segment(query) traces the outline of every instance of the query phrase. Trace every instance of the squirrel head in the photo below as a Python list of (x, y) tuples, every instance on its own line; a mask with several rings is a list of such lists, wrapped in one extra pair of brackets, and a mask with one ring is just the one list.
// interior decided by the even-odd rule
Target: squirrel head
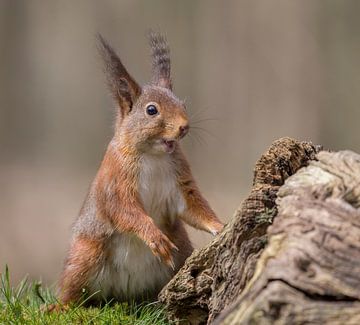
[(151, 32), (149, 38), (153, 61), (152, 78), (150, 83), (142, 87), (138, 84), (126, 70), (119, 57), (109, 44), (99, 35), (100, 51), (104, 60), (107, 79), (109, 88), (118, 108), (118, 113), (115, 136), (122, 143), (139, 152), (160, 153), (173, 153), (178, 141), (185, 136), (189, 129), (189, 123), (184, 103), (176, 97), (172, 91), (172, 85), (170, 73), (170, 50), (165, 38), (159, 34)]

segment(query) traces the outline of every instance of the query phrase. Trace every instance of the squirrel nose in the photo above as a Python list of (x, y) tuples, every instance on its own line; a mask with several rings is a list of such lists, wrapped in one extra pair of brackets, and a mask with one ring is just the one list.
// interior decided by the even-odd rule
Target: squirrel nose
[(187, 124), (185, 125), (183, 125), (179, 127), (179, 137), (182, 138), (187, 134), (189, 129), (189, 125)]

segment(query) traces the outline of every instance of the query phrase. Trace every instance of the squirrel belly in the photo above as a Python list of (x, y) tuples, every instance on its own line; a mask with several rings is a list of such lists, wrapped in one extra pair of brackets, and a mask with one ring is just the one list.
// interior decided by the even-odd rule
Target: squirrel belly
[(114, 233), (109, 240), (106, 251), (107, 259), (89, 280), (87, 288), (88, 294), (93, 296), (97, 301), (114, 299), (118, 301), (125, 301), (136, 300), (136, 301), (156, 299), (157, 294), (166, 283), (170, 280), (173, 275), (173, 271), (152, 254), (150, 250), (140, 239), (133, 235), (129, 234), (120, 234)]

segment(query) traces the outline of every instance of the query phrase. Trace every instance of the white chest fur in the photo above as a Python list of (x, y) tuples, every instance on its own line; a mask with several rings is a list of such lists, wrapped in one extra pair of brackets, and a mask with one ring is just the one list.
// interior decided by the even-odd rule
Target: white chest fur
[(183, 213), (185, 206), (185, 202), (182, 194), (178, 186), (174, 169), (170, 156), (166, 155), (143, 155), (141, 162), (141, 166), (139, 180), (139, 193), (145, 210), (158, 226), (162, 225), (166, 218), (172, 219), (177, 215)]
[[(100, 295), (107, 297), (116, 297), (120, 299), (124, 298), (135, 297), (139, 294), (150, 291), (158, 292), (170, 279), (172, 275), (172, 270), (152, 254), (151, 250), (138, 238), (135, 235), (123, 233), (125, 234), (114, 234), (111, 238), (109, 245), (109, 257), (103, 268), (96, 273), (90, 284), (90, 292), (95, 292), (100, 290)], [(185, 201), (177, 183), (174, 169), (169, 156), (155, 156), (147, 155), (142, 157), (141, 166), (141, 171), (139, 177), (139, 193), (145, 210), (158, 226), (161, 228), (164, 223), (173, 220), (179, 214), (183, 213), (185, 206)]]

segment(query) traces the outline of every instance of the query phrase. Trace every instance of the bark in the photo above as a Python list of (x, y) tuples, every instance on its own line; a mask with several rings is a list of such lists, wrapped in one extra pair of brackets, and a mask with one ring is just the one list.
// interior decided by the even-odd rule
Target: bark
[[(243, 304), (240, 300), (256, 277), (255, 268), (265, 264), (263, 255), (265, 247), (270, 247), (268, 229), (277, 213), (276, 199), (278, 190), (284, 183), (287, 178), (297, 172), (300, 168), (308, 165), (309, 161), (314, 160), (319, 149), (310, 143), (297, 141), (289, 138), (284, 138), (274, 142), (267, 152), (259, 160), (255, 166), (253, 187), (248, 197), (241, 205), (230, 222), (225, 228), (223, 232), (204, 248), (197, 250), (189, 257), (184, 266), (162, 291), (159, 296), (160, 301), (164, 303), (170, 320), (191, 324), (200, 324), (211, 323), (227, 307), (236, 301), (235, 305), (220, 317), (225, 322), (233, 322), (229, 319)], [(253, 298), (258, 298), (254, 294)]]
[(360, 324), (360, 155), (347, 151), (332, 153), (322, 151), (317, 155), (317, 159), (288, 179), (278, 192), (276, 204), (278, 212), (273, 224), (268, 230), (269, 242), (257, 262), (255, 273), (233, 305), (223, 312), (215, 323), (220, 324), (335, 324)]

